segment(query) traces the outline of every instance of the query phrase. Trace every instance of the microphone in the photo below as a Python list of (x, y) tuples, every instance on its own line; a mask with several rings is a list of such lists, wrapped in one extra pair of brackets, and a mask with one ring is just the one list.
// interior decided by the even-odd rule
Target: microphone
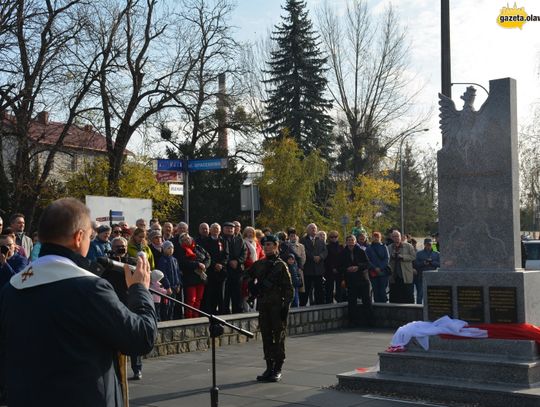
[[(97, 262), (99, 266), (103, 268), (103, 270), (101, 274), (106, 270), (114, 271), (119, 273), (124, 274), (124, 266), (127, 264), (118, 261), (113, 260), (107, 257), (97, 257), (96, 262)], [(128, 264), (127, 263), (128, 266), (132, 273), (135, 271), (135, 266)]]

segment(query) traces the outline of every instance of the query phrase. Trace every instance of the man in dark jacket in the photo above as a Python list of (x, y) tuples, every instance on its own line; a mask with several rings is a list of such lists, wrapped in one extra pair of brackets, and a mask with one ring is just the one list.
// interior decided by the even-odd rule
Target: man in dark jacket
[(89, 209), (80, 202), (70, 197), (53, 202), (43, 211), (38, 230), (42, 245), (39, 259), (13, 277), (0, 293), (0, 349), (1, 383), (5, 386), (9, 406), (123, 406), (123, 401), (118, 354), (146, 354), (152, 349), (157, 333), (157, 323), (152, 298), (148, 290), (150, 279), (150, 268), (147, 260), (140, 257), (133, 275), (127, 267), (124, 271), (128, 292), (129, 308), (122, 304), (109, 283), (79, 266), (87, 264), (86, 255), (90, 244), (91, 226)]
[(414, 276), (413, 283), (416, 289), (416, 304), (423, 304), (423, 271), (434, 270), (440, 267), (440, 254), (432, 249), (432, 239), (426, 238), (424, 241), (424, 249), (416, 253), (416, 258), (413, 263), (414, 271), (415, 271)]
[[(374, 324), (372, 312), (371, 289), (368, 272), (369, 262), (365, 252), (357, 243), (354, 235), (349, 235), (346, 239), (346, 246), (341, 253), (341, 269), (345, 276), (347, 287), (348, 311), (348, 317), (351, 324), (356, 325), (362, 325), (366, 324), (371, 326)], [(359, 297), (362, 302), (362, 311), (359, 310), (357, 303)]]
[(243, 311), (242, 304), (243, 301), (241, 291), (241, 280), (243, 273), (243, 265), (246, 259), (247, 253), (247, 249), (242, 237), (240, 234), (234, 235), (235, 224), (231, 222), (225, 222), (223, 225), (223, 237), (228, 249), (227, 278), (225, 285), (225, 296), (224, 300), (225, 306), (225, 313), (229, 313), (229, 304), (232, 304), (232, 314), (240, 313)]
[(221, 234), (221, 226), (217, 223), (213, 223), (210, 227), (210, 234), (208, 238), (200, 240), (199, 244), (210, 254), (211, 263), (207, 270), (207, 284), (203, 295), (202, 308), (205, 312), (213, 314), (217, 313), (222, 314), (226, 313), (223, 295), (223, 289), (226, 278), (226, 268), (228, 261), (228, 248)]
[(305, 293), (301, 293), (300, 298), (300, 305), (305, 306), (309, 298), (311, 298), (311, 291), (314, 290), (314, 304), (324, 304), (323, 277), (325, 270), (324, 261), (328, 254), (326, 244), (322, 239), (315, 238), (318, 230), (317, 225), (311, 223), (306, 228), (306, 236), (302, 238), (300, 242), (304, 245), (306, 254), (306, 261), (304, 265), (304, 269)]
[(328, 237), (327, 250), (328, 254), (324, 262), (325, 266), (325, 303), (333, 303), (334, 297), (338, 303), (344, 300), (345, 294), (344, 296), (342, 286), (341, 284), (343, 280), (343, 275), (340, 269), (341, 253), (343, 247), (339, 242), (339, 233), (336, 231), (330, 231)]

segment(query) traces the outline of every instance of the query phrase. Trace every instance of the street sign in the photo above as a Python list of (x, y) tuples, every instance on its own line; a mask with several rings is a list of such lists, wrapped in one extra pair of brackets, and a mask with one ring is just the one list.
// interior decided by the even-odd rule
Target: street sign
[(160, 170), (156, 172), (156, 178), (158, 182), (182, 182), (182, 172), (174, 171), (162, 171)]
[(123, 216), (123, 211), (111, 211), (113, 210), (109, 211), (110, 220), (111, 222), (115, 222), (124, 221), (125, 219), (124, 214)]
[(183, 195), (184, 189), (182, 188), (184, 188), (183, 184), (169, 184), (169, 194), (174, 195)]
[(179, 159), (158, 159), (157, 162), (157, 171), (183, 171), (183, 160)]
[(96, 217), (96, 221), (98, 222), (102, 222), (109, 221), (109, 217)]
[(213, 170), (226, 169), (228, 165), (228, 161), (227, 158), (215, 158), (213, 159), (200, 159), (188, 160), (188, 170), (192, 172), (194, 171)]

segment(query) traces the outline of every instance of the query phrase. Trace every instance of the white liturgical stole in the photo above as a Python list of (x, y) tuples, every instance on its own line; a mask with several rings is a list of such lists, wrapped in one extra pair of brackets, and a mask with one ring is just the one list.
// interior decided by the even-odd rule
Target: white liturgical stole
[(79, 267), (71, 259), (56, 255), (48, 255), (40, 257), (20, 272), (13, 276), (10, 280), (10, 284), (17, 289), (23, 289), (47, 284), (72, 278), (85, 277), (90, 277), (99, 278), (98, 276), (84, 269)]

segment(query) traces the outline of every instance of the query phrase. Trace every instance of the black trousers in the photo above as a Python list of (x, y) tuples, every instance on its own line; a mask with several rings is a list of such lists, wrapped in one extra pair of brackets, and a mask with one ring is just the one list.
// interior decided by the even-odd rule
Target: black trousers
[[(347, 297), (348, 303), (348, 318), (351, 323), (372, 326), (374, 323), (372, 307), (371, 284), (369, 280), (358, 278), (347, 280), (347, 289), (348, 293)], [(361, 299), (362, 303), (361, 307), (358, 306), (358, 299)]]
[(389, 303), (403, 303), (414, 304), (414, 287), (413, 283), (404, 283), (402, 279), (396, 278), (395, 277), (395, 281), (390, 283), (389, 286), (390, 291), (389, 294)]
[(234, 314), (243, 312), (243, 306), (242, 308), (243, 299), (241, 293), (241, 283), (242, 269), (227, 269), (227, 279), (225, 285), (225, 295), (224, 300), (225, 304), (225, 308), (224, 312), (229, 314), (229, 306), (232, 305), (232, 313)]
[[(323, 276), (304, 275), (305, 293), (299, 293), (300, 297), (300, 306), (306, 306), (309, 298), (310, 301), (310, 305), (315, 305), (324, 304), (325, 294), (324, 296), (323, 280)], [(314, 292), (314, 295), (311, 293)]]
[(224, 286), (225, 280), (221, 279), (217, 279), (216, 277), (211, 278), (209, 277), (203, 296), (202, 304), (201, 306), (203, 311), (212, 314), (225, 314), (224, 293)]

